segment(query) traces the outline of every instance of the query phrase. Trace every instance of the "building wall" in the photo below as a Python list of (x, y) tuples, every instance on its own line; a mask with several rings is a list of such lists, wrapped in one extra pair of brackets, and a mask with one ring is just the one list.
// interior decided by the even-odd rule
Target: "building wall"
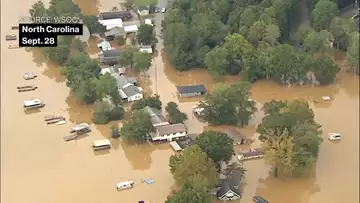
[(139, 94), (129, 97), (128, 98), (128, 102), (130, 102), (142, 99), (143, 98), (143, 94)]
[(180, 93), (178, 94), (182, 97), (188, 97), (199, 96), (203, 94), (201, 92), (197, 92), (195, 93), (182, 93), (182, 94)]
[(163, 140), (172, 141), (185, 136), (187, 135), (187, 132), (183, 132), (172, 134), (171, 134), (160, 136), (157, 131), (153, 138), (151, 139), (154, 141), (158, 141)]

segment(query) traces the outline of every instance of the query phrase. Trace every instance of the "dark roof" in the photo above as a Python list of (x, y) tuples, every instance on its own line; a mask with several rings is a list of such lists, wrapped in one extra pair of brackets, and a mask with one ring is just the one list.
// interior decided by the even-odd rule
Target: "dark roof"
[(234, 174), (230, 176), (226, 176), (228, 177), (224, 179), (220, 179), (220, 183), (217, 186), (217, 188), (219, 188), (216, 193), (216, 196), (219, 198), (226, 194), (230, 190), (240, 196), (241, 196), (240, 189), (240, 176)]
[(122, 18), (120, 19), (126, 18), (131, 16), (131, 12), (129, 11), (118, 11), (116, 12), (108, 12), (100, 13), (100, 14), (99, 18), (103, 20), (115, 19)]
[(197, 92), (205, 93), (206, 91), (206, 89), (204, 85), (191, 85), (187, 86), (178, 86), (176, 87), (179, 93), (199, 93)]
[(262, 197), (260, 196), (255, 196), (254, 195), (253, 200), (255, 200), (260, 203), (267, 203), (269, 202)]
[(191, 135), (187, 135), (186, 139), (182, 140), (176, 140), (177, 144), (183, 149), (191, 146), (197, 143), (196, 142), (196, 141)]
[(128, 86), (124, 88), (122, 88), (122, 90), (128, 97), (133, 96), (139, 94), (141, 94), (141, 92), (138, 88), (138, 87), (131, 85), (129, 86)]
[(106, 50), (108, 51), (103, 51), (102, 55), (105, 57), (119, 57), (120, 55), (120, 50)]
[(112, 28), (108, 31), (104, 33), (106, 37), (107, 36), (115, 36), (121, 34), (126, 34), (126, 33), (123, 27), (114, 27)]

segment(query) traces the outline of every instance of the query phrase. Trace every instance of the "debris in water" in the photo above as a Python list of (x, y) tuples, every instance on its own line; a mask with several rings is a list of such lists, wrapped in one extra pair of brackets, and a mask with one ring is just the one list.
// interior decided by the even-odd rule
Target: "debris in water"
[(324, 101), (328, 101), (332, 99), (328, 96), (322, 96), (322, 98)]
[(144, 182), (148, 184), (150, 184), (154, 183), (152, 179), (145, 179)]

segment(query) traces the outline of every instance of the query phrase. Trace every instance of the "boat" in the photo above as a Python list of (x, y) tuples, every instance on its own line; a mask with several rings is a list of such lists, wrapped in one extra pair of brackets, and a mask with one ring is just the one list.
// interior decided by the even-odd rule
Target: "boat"
[(56, 125), (61, 125), (66, 124), (66, 121), (65, 120), (61, 120), (57, 122)]
[(27, 86), (18, 86), (17, 88), (19, 93), (20, 92), (33, 91), (37, 89), (38, 87), (33, 85), (29, 86), (31, 85)]
[(29, 109), (33, 109), (42, 108), (46, 105), (39, 99), (32, 99), (24, 101), (24, 107), (26, 110)]
[(131, 180), (127, 181), (121, 182), (117, 184), (116, 185), (117, 190), (122, 190), (132, 188), (135, 183), (134, 181), (129, 181)]
[(104, 139), (102, 140), (94, 141), (93, 144), (92, 149), (93, 147), (94, 151), (105, 149), (109, 149), (111, 148), (111, 144), (109, 140), (108, 139)]
[(339, 133), (329, 133), (328, 138), (330, 141), (334, 141), (341, 140), (341, 134)]
[(14, 34), (10, 34), (12, 35), (5, 35), (5, 39), (6, 41), (17, 40), (17, 36)]
[(261, 148), (255, 148), (257, 149), (253, 149), (241, 151), (239, 153), (238, 158), (240, 161), (254, 159), (259, 158), (263, 158), (265, 154)]
[(12, 31), (13, 30), (15, 30), (19, 29), (19, 25), (15, 25), (11, 26)]
[(38, 77), (36, 74), (30, 73), (25, 73), (23, 77), (24, 77), (25, 80), (29, 80), (34, 79)]
[(71, 128), (70, 135), (63, 137), (63, 139), (67, 142), (75, 139), (80, 135), (90, 132), (91, 132), (90, 126), (86, 123), (82, 123), (80, 124), (75, 126)]

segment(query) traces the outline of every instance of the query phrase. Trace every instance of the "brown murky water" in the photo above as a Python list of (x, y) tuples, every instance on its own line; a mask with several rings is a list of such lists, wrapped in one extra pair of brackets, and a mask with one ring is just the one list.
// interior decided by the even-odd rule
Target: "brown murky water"
[[(16, 23), (19, 15), (26, 15), (33, 1), (15, 1), (3, 0), (1, 8), (1, 41), (1, 85), (2, 89), (1, 112), (1, 178), (2, 190), (1, 201), (5, 203), (27, 202), (32, 203), (76, 203), (81, 202), (104, 203), (133, 203), (141, 199), (155, 203), (163, 203), (169, 193), (174, 182), (168, 168), (168, 158), (173, 153), (167, 144), (134, 146), (120, 141), (111, 139), (114, 148), (107, 152), (94, 154), (90, 147), (92, 141), (110, 136), (109, 125), (100, 126), (92, 124), (93, 131), (89, 136), (73, 142), (64, 143), (62, 137), (67, 135), (69, 127), (72, 123), (91, 122), (91, 108), (82, 104), (78, 104), (64, 83), (65, 78), (60, 75), (57, 67), (45, 62), (39, 50), (7, 49), (10, 43), (4, 41), (4, 34), (11, 33), (10, 26)], [(309, 176), (295, 179), (285, 178), (273, 179), (263, 160), (245, 161), (247, 185), (241, 202), (250, 203), (253, 195), (262, 195), (272, 203), (335, 203), (342, 202), (357, 203), (359, 187), (359, 150), (359, 81), (358, 77), (345, 72), (340, 72), (335, 84), (327, 87), (284, 87), (269, 81), (263, 81), (255, 83), (252, 90), (254, 99), (260, 108), (262, 104), (272, 99), (288, 99), (303, 98), (312, 102), (317, 121), (323, 125), (324, 136), (330, 132), (341, 132), (344, 138), (340, 143), (331, 143), (325, 139), (321, 147), (318, 162)], [(181, 110), (189, 114), (189, 132), (194, 133), (201, 132), (205, 126), (191, 116), (191, 107), (200, 99), (182, 100), (177, 99), (175, 85), (198, 84), (205, 84), (210, 91), (215, 83), (201, 68), (180, 74), (168, 66), (164, 67), (161, 54), (153, 60), (154, 66), (148, 71), (148, 78), (142, 80), (143, 88), (150, 94), (159, 93), (164, 104), (170, 101), (178, 101)], [(108, 10), (117, 5), (117, 1), (93, 0), (89, 1), (75, 0), (87, 14), (96, 14), (101, 10)], [(21, 107), (23, 100), (37, 96), (48, 105), (39, 112), (26, 115)], [(55, 112), (64, 115), (71, 122), (63, 126), (45, 126), (42, 120), (44, 114)], [(114, 185), (118, 182), (131, 179), (139, 183), (142, 178), (154, 178), (154, 185), (138, 184), (131, 190), (117, 192)], [(16, 85), (35, 84), (40, 87), (36, 92), (16, 93)], [(248, 128), (240, 130), (245, 134), (253, 135), (255, 125), (260, 122), (262, 113), (258, 112)], [(26, 71), (40, 74), (38, 79), (28, 82), (23, 80), (22, 76)], [(88, 50), (92, 54), (97, 54), (96, 45), (97, 39), (92, 38)], [(228, 77), (222, 82), (231, 83), (238, 81), (239, 77)], [(332, 96), (332, 101), (326, 102), (321, 101), (321, 96)], [(260, 142), (254, 142), (251, 146), (258, 146)]]

